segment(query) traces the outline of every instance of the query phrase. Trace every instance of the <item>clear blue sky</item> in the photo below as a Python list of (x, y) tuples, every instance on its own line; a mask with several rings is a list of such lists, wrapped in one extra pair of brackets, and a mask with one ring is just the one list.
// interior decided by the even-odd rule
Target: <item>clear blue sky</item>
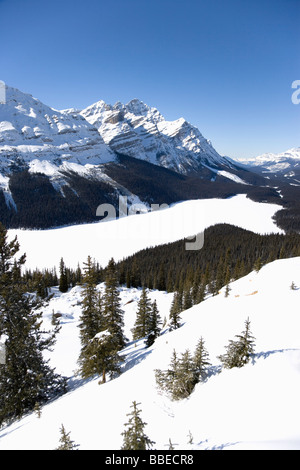
[(83, 108), (101, 99), (111, 104), (119, 101), (126, 103), (135, 97), (156, 108), (170, 121), (182, 117), (196, 126), (221, 154), (235, 158), (256, 156), (265, 152), (280, 152), (300, 145), (300, 106), (292, 103), (292, 82), (300, 79), (300, 0), (295, 0), (46, 0), (0, 0), (0, 32), (1, 46), (0, 79), (9, 85), (31, 94), (57, 110), (70, 107)]

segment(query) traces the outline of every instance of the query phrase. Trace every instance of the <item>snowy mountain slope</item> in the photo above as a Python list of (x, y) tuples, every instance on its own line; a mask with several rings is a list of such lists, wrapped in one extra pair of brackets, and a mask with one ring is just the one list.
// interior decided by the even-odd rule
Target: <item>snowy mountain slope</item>
[(244, 164), (259, 169), (264, 172), (269, 173), (281, 174), (289, 176), (293, 176), (293, 171), (300, 171), (300, 147), (296, 148), (293, 148), (281, 153), (276, 154), (272, 153), (267, 153), (248, 160), (239, 160)]
[(147, 211), (143, 214), (132, 215), (114, 220), (90, 224), (84, 224), (47, 230), (39, 231), (13, 229), (9, 230), (9, 238), (17, 235), (21, 252), (25, 252), (27, 256), (26, 267), (33, 269), (37, 267), (50, 269), (54, 266), (58, 267), (60, 259), (63, 256), (66, 265), (76, 269), (78, 261), (81, 264), (86, 261), (88, 254), (97, 260), (102, 266), (106, 265), (112, 256), (117, 261), (144, 248), (174, 241), (203, 232), (205, 228), (218, 223), (226, 223), (238, 226), (259, 233), (283, 233), (275, 224), (272, 217), (281, 207), (277, 205), (253, 202), (244, 195), (239, 195), (228, 199), (211, 199), (187, 201), (172, 205), (166, 209), (158, 211)]
[(6, 103), (0, 105), (0, 138), (1, 174), (8, 174), (15, 165), (25, 166), (34, 159), (45, 160), (59, 166), (63, 161), (84, 164), (98, 164), (113, 160), (115, 156), (105, 144), (96, 129), (91, 125), (79, 114), (72, 110), (58, 111), (44, 104), (37, 99), (14, 88), (6, 86)]
[[(0, 431), (0, 449), (55, 449), (59, 441), (59, 430), (62, 423), (80, 449), (120, 449), (125, 422), (133, 400), (141, 402), (142, 418), (147, 424), (145, 432), (155, 442), (154, 449), (166, 450), (170, 438), (176, 450), (230, 449), (300, 449), (299, 417), (300, 363), (300, 319), (298, 309), (300, 298), (300, 257), (286, 260), (277, 260), (263, 267), (259, 273), (253, 272), (243, 278), (231, 283), (229, 297), (225, 298), (225, 290), (182, 313), (182, 327), (170, 333), (167, 327), (151, 348), (145, 349), (143, 341), (130, 342), (123, 352), (126, 361), (119, 377), (100, 386), (97, 379), (83, 382), (73, 376), (79, 351), (78, 330), (80, 288), (76, 287), (65, 294), (56, 293), (44, 312), (45, 326), (49, 327), (52, 311), (62, 312), (61, 323), (62, 327), (57, 344), (51, 356), (52, 363), (69, 375), (72, 388), (67, 394), (43, 407), (40, 419), (33, 413)], [(200, 336), (204, 339), (211, 363), (210, 374), (206, 382), (197, 384), (190, 398), (175, 402), (157, 390), (154, 370), (167, 368), (174, 348), (179, 355), (188, 348), (192, 353)], [(222, 370), (218, 357), (230, 340), (242, 332), (247, 316), (251, 323), (251, 331), (255, 339), (255, 354), (252, 361), (241, 369)], [(125, 312), (126, 332), (130, 338), (130, 328), (133, 324), (140, 290), (121, 288), (122, 306)], [(156, 297), (161, 316), (168, 315), (172, 295), (151, 290), (151, 299)], [(193, 444), (187, 444), (189, 432), (193, 437)], [(293, 280), (297, 290), (289, 289)]]

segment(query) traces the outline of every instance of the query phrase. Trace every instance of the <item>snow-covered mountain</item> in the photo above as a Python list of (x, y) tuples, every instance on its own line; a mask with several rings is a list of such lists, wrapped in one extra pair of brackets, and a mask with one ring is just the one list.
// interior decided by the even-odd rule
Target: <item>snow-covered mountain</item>
[(219, 155), (210, 142), (202, 135), (198, 129), (182, 118), (172, 121), (166, 121), (157, 109), (149, 106), (136, 98), (125, 105), (119, 102), (113, 106), (100, 101), (88, 107), (80, 113), (89, 122), (97, 128), (104, 141), (113, 151), (148, 161), (154, 164), (163, 166), (184, 174), (199, 170), (203, 165), (217, 169), (223, 166), (227, 168), (234, 168), (233, 164), (227, 159)]
[[(296, 450), (300, 449), (299, 409), (300, 375), (299, 305), (300, 297), (300, 258), (275, 261), (230, 284), (230, 295), (226, 297), (224, 287), (216, 297), (211, 297), (181, 314), (182, 326), (171, 332), (166, 325), (161, 335), (150, 348), (145, 349), (144, 340), (132, 341), (131, 329), (136, 317), (137, 304), (142, 290), (121, 288), (120, 292), (125, 322), (125, 331), (131, 343), (122, 351), (125, 359), (120, 376), (102, 385), (98, 385), (98, 379), (83, 381), (74, 375), (80, 350), (79, 328), (81, 289), (78, 285), (63, 295), (54, 287), (52, 298), (43, 314), (45, 328), (51, 328), (52, 311), (61, 315), (61, 329), (54, 349), (49, 357), (51, 364), (56, 366), (58, 372), (68, 376), (71, 389), (68, 393), (44, 406), (39, 417), (33, 412), (0, 431), (0, 449), (5, 450), (53, 450), (59, 445), (60, 431), (62, 423), (79, 450), (93, 449), (116, 450), (121, 448), (123, 440), (122, 433), (133, 401), (140, 403), (141, 417), (146, 424), (145, 432), (154, 443), (153, 449), (167, 450), (170, 438), (175, 450)], [(166, 369), (169, 365), (173, 350), (180, 354), (189, 349), (192, 353), (201, 335), (203, 337), (211, 365), (209, 376), (205, 382), (197, 384), (190, 397), (176, 402), (156, 388), (155, 369)], [(218, 355), (223, 354), (229, 341), (242, 332), (247, 317), (250, 321), (251, 332), (255, 339), (255, 353), (250, 363), (241, 368), (222, 369)], [(173, 295), (154, 290), (149, 293), (151, 300), (156, 300), (162, 318), (168, 315)], [(295, 286), (294, 291), (290, 288), (292, 281)], [(100, 284), (98, 288), (102, 290), (104, 286)]]
[(114, 155), (106, 145), (96, 129), (90, 124), (78, 113), (72, 110), (60, 111), (51, 108), (32, 96), (21, 92), (14, 88), (6, 86), (6, 102), (0, 105), (0, 150), (1, 164), (0, 168), (1, 174), (8, 174), (15, 165), (31, 166), (32, 161), (46, 161), (53, 165), (58, 166), (65, 162), (71, 162), (84, 164), (98, 164), (113, 160)]
[[(135, 99), (124, 105), (119, 102), (112, 106), (100, 101), (81, 111), (73, 109), (55, 110), (32, 96), (7, 85), (6, 90), (6, 102), (0, 106), (0, 138), (1, 174), (6, 174), (17, 165), (36, 169), (37, 163), (45, 161), (53, 167), (59, 167), (65, 163), (75, 163), (83, 166), (88, 164), (97, 165), (115, 160), (115, 152), (141, 159), (184, 173), (198, 169), (200, 163), (217, 168), (221, 165), (234, 166), (227, 159), (219, 155), (208, 140), (203, 137), (199, 130), (181, 118), (173, 122), (167, 122), (158, 111)], [(47, 166), (43, 164), (38, 169), (42, 171)]]
[(295, 172), (300, 172), (300, 147), (296, 148), (293, 148), (281, 153), (276, 154), (272, 153), (268, 153), (246, 160), (239, 160), (244, 164), (255, 167), (263, 172), (267, 173), (271, 173), (280, 174), (288, 176), (294, 176)]

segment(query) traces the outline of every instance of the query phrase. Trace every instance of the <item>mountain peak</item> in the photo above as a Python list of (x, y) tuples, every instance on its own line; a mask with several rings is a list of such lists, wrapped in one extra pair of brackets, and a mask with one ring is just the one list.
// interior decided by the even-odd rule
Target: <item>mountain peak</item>
[(130, 112), (136, 115), (146, 115), (150, 109), (149, 106), (140, 100), (136, 98), (134, 98), (126, 104), (126, 109)]

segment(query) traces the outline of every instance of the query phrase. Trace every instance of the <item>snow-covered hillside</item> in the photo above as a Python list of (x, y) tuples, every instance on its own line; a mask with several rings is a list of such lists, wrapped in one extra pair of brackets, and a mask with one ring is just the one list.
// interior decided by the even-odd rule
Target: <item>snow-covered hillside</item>
[[(231, 283), (229, 297), (225, 297), (225, 290), (182, 313), (182, 327), (171, 332), (166, 327), (151, 348), (145, 349), (143, 340), (129, 343), (123, 351), (125, 361), (121, 376), (99, 386), (97, 378), (84, 382), (74, 376), (80, 345), (78, 337), (78, 321), (80, 313), (80, 287), (75, 287), (64, 295), (55, 290), (53, 298), (44, 310), (44, 324), (49, 327), (53, 311), (62, 313), (61, 328), (56, 346), (51, 356), (51, 363), (57, 366), (57, 371), (69, 375), (71, 389), (67, 394), (43, 407), (41, 417), (32, 412), (19, 421), (1, 430), (0, 435), (0, 449), (54, 449), (59, 445), (61, 423), (80, 449), (120, 449), (126, 416), (134, 399), (141, 404), (142, 418), (147, 424), (145, 431), (155, 443), (153, 449), (167, 450), (170, 438), (175, 449), (181, 450), (190, 449), (300, 449), (299, 409), (300, 375), (300, 318), (299, 313), (300, 291), (300, 257), (273, 262), (239, 280)], [(204, 340), (211, 364), (210, 375), (206, 382), (197, 384), (189, 398), (175, 402), (157, 390), (154, 370), (168, 367), (173, 349), (182, 354), (188, 348), (192, 353), (201, 335)], [(255, 354), (250, 363), (240, 369), (223, 370), (218, 356), (223, 353), (228, 341), (243, 331), (246, 318), (250, 320), (252, 334), (255, 338)], [(134, 322), (140, 290), (121, 288), (122, 306), (125, 312), (126, 333), (131, 340), (130, 329)], [(151, 299), (156, 298), (161, 317), (168, 316), (172, 295), (151, 290)], [(290, 287), (293, 281), (296, 287), (293, 291)], [(194, 443), (188, 444), (190, 434)]]
[(186, 201), (173, 205), (166, 209), (142, 214), (132, 215), (115, 220), (89, 224), (76, 225), (48, 230), (9, 230), (9, 237), (12, 238), (17, 235), (20, 246), (20, 252), (25, 252), (27, 256), (26, 267), (32, 269), (39, 267), (40, 269), (58, 267), (62, 256), (66, 265), (74, 269), (86, 261), (88, 255), (97, 260), (102, 266), (106, 266), (111, 256), (117, 261), (144, 248), (171, 242), (203, 232), (205, 228), (220, 223), (227, 223), (262, 234), (271, 233), (283, 233), (275, 224), (271, 217), (282, 207), (278, 205), (254, 202), (243, 195), (239, 195), (228, 199), (211, 199)]

